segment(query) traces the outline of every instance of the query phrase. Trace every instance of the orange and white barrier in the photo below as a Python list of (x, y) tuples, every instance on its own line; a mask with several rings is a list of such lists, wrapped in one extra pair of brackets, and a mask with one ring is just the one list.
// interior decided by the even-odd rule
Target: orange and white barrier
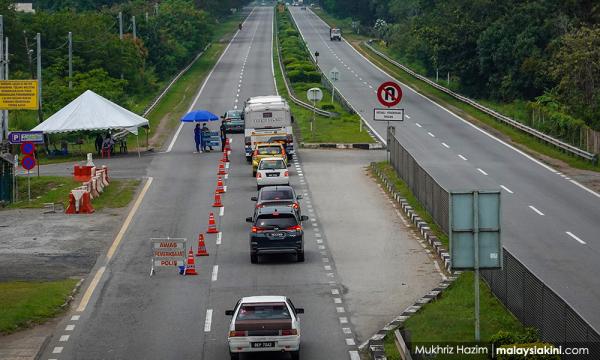
[(90, 194), (85, 186), (83, 186), (72, 190), (69, 196), (69, 205), (65, 212), (68, 214), (73, 214), (92, 213), (95, 211), (92, 206), (91, 201)]
[(75, 180), (83, 182), (82, 186), (73, 189), (69, 195), (69, 205), (65, 212), (68, 214), (91, 213), (95, 211), (90, 200), (97, 198), (104, 192), (104, 188), (109, 185), (108, 167), (104, 165), (101, 169), (98, 169), (94, 166), (83, 166), (75, 165), (74, 170), (74, 176)]

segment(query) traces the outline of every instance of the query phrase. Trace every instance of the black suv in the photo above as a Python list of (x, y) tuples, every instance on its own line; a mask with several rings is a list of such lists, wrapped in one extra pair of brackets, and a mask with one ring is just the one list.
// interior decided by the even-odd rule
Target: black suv
[(256, 215), (256, 211), (265, 207), (290, 207), (296, 210), (298, 216), (301, 215), (299, 200), (303, 198), (301, 194), (296, 194), (293, 188), (288, 185), (280, 185), (278, 186), (265, 186), (258, 192), (258, 196), (251, 197), (251, 200), (256, 201), (254, 218)]
[(246, 221), (253, 224), (250, 235), (250, 251), (251, 263), (258, 263), (258, 255), (267, 254), (296, 254), (298, 262), (304, 262), (303, 229), (301, 225), (302, 221), (308, 220), (308, 216), (299, 216), (293, 207), (265, 207), (256, 210), (255, 216), (246, 218)]

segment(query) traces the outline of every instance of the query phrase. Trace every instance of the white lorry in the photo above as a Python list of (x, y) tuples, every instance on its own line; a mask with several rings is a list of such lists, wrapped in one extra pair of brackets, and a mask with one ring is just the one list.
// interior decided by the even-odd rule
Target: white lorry
[(336, 41), (341, 41), (341, 30), (338, 28), (330, 28), (330, 39), (331, 41), (338, 40)]
[(261, 143), (278, 142), (283, 144), (288, 157), (291, 158), (295, 152), (292, 127), (293, 117), (291, 113), (289, 105), (285, 99), (280, 96), (273, 95), (271, 96), (258, 96), (247, 99), (244, 105), (244, 112), (243, 112), (245, 128), (244, 132), (245, 136), (245, 155), (247, 160), (251, 161), (253, 151), (256, 143)]

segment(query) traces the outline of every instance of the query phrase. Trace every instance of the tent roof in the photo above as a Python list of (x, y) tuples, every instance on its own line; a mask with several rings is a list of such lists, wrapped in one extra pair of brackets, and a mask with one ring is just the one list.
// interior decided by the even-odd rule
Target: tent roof
[(102, 130), (115, 129), (126, 129), (137, 134), (137, 128), (150, 125), (148, 120), (106, 99), (90, 90), (87, 90), (77, 98), (37, 126), (31, 131), (42, 131), (45, 133), (56, 133), (78, 131)]

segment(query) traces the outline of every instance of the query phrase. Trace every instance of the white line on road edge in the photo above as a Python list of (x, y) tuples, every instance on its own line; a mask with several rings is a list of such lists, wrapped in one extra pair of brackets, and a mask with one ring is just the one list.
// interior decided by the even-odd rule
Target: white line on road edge
[(531, 205), (529, 205), (530, 210), (531, 209), (539, 215), (542, 216), (546, 215), (545, 214), (538, 210), (538, 209)]
[(65, 342), (69, 340), (70, 335), (62, 335), (59, 340), (61, 342)]
[(71, 318), (72, 321), (76, 321), (80, 319), (80, 315), (73, 315)]
[(77, 310), (79, 312), (83, 312), (85, 309), (94, 291), (106, 269), (106, 267), (115, 253), (127, 230), (131, 222), (153, 181), (153, 177), (149, 177), (130, 211), (121, 228), (108, 251), (106, 256), (105, 265), (99, 268), (84, 294)]
[(355, 340), (352, 338), (346, 338), (345, 341), (348, 346), (355, 346), (356, 344), (355, 345)]
[[(237, 31), (230, 41), (209, 73), (204, 80), (204, 81), (194, 100), (190, 106), (187, 112), (191, 111), (195, 105), (209, 80), (215, 69), (228, 50), (233, 41), (239, 33), (239, 31)], [(167, 153), (171, 151), (184, 125), (183, 121), (179, 126), (173, 138), (166, 151)], [(255, 9), (253, 9), (247, 18), (251, 16)]]
[(500, 185), (501, 189), (502, 188), (507, 192), (511, 194), (515, 193), (514, 192), (505, 186), (504, 185)]
[(429, 132), (428, 131), (428, 135), (430, 135), (430, 136), (435, 138), (435, 135), (433, 133)]
[(220, 207), (219, 217), (220, 215), (221, 217), (224, 216), (224, 207)]
[(58, 354), (62, 353), (63, 349), (63, 347), (54, 347), (53, 351), (51, 352), (54, 354)]
[(463, 160), (467, 161), (467, 158), (460, 154), (457, 156)]
[(75, 325), (71, 324), (70, 324), (65, 327), (65, 331), (73, 331), (75, 327)]
[(219, 266), (218, 265), (214, 265), (213, 268), (211, 279), (213, 282), (217, 281), (218, 273)]
[(415, 123), (415, 125), (421, 128), (423, 126), (419, 124), (420, 123)]
[(484, 175), (488, 176), (486, 175), (489, 175), (483, 170), (481, 168), (477, 168), (478, 171)]
[(210, 332), (211, 328), (212, 320), (212, 316), (213, 310), (211, 309), (207, 309), (206, 314), (204, 330), (204, 332)]
[(565, 233), (580, 243), (584, 245), (586, 244), (586, 242), (582, 240), (578, 237), (569, 231), (568, 231)]
[(222, 236), (222, 232), (220, 232), (217, 234), (216, 245), (220, 245), (221, 244)]
[(448, 148), (449, 150), (450, 146), (443, 142), (442, 141), (442, 145), (447, 148)]
[(358, 352), (359, 351), (349, 351), (350, 360), (360, 360), (360, 356)]

